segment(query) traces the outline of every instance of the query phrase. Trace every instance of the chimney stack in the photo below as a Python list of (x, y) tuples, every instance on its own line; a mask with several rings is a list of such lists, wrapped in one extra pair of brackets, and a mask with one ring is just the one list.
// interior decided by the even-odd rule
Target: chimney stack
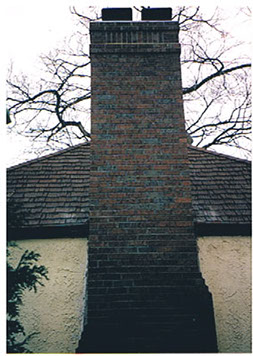
[(78, 352), (115, 353), (127, 353), (216, 352), (217, 348), (211, 295), (205, 285), (199, 269), (197, 248), (193, 228), (191, 192), (187, 151), (187, 140), (184, 121), (180, 61), (180, 45), (178, 41), (179, 24), (171, 20), (171, 9), (149, 8), (142, 11), (142, 21), (133, 23), (130, 9), (106, 9), (102, 11), (104, 21), (90, 23), (91, 43), (91, 66), (92, 104), (91, 108), (92, 124), (90, 200), (91, 206), (90, 223), (88, 282), (88, 316)]

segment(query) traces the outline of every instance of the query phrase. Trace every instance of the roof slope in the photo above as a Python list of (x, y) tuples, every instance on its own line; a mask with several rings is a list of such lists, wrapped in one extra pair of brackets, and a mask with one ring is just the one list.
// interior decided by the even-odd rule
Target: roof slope
[[(90, 169), (90, 153), (89, 144), (81, 144), (71, 148), (9, 168), (7, 173), (8, 195), (8, 210), (10, 214), (14, 213), (15, 218), (13, 227), (37, 227), (60, 226), (70, 226), (83, 224), (88, 221), (89, 211), (89, 201), (88, 197)], [(193, 206), (195, 222), (206, 223), (249, 223), (251, 218), (251, 207), (250, 198), (251, 188), (250, 179), (251, 167), (250, 162), (200, 149), (189, 147), (190, 170), (192, 185)]]
[(88, 219), (89, 205), (88, 195), (89, 185), (90, 155), (89, 145), (83, 144), (62, 151), (9, 168), (7, 174), (8, 211), (13, 210), (18, 217), (18, 221), (14, 221), (15, 226), (30, 227), (73, 225), (83, 224)]
[(189, 147), (190, 170), (192, 186), (193, 208), (195, 215), (195, 221), (202, 223), (251, 223), (251, 162), (243, 160), (201, 149)]

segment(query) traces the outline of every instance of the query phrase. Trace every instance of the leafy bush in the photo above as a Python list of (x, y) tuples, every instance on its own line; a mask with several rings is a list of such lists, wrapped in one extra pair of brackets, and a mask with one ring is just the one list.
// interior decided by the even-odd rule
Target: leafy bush
[(37, 333), (26, 335), (24, 328), (19, 319), (20, 307), (22, 303), (23, 294), (25, 290), (32, 290), (36, 293), (38, 285), (44, 286), (42, 280), (44, 279), (48, 280), (48, 272), (45, 266), (40, 266), (35, 263), (39, 260), (40, 254), (26, 250), (21, 257), (16, 267), (13, 267), (10, 261), (10, 246), (17, 247), (16, 243), (9, 243), (7, 250), (7, 353), (32, 353), (27, 347), (28, 340)]

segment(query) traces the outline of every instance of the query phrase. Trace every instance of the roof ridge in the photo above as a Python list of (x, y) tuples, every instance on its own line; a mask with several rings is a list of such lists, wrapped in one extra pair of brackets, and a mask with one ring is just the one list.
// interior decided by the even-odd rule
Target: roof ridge
[(82, 142), (82, 143), (72, 146), (68, 147), (64, 149), (61, 149), (55, 152), (48, 154), (47, 155), (32, 159), (28, 161), (17, 164), (13, 166), (7, 168), (7, 171), (12, 170), (19, 168), (23, 166), (27, 166), (31, 164), (39, 162), (52, 157), (63, 154), (67, 152), (75, 149), (81, 146), (89, 146), (90, 144), (90, 142)]
[(199, 151), (205, 153), (214, 155), (225, 158), (242, 162), (246, 163), (251, 164), (251, 160), (235, 157), (230, 155), (214, 151), (211, 151), (201, 147), (191, 146), (193, 145), (188, 145), (189, 150), (190, 149)]
[[(67, 152), (75, 149), (82, 146), (89, 146), (91, 142), (82, 142), (82, 143), (63, 149), (61, 149), (55, 152), (24, 162), (15, 165), (7, 168), (7, 171), (16, 169), (21, 167), (24, 166), (30, 165), (34, 163), (42, 161), (51, 157), (52, 157), (63, 154)], [(229, 159), (242, 162), (249, 164), (251, 164), (251, 161), (247, 159), (244, 159), (236, 157), (226, 154), (213, 151), (207, 150), (205, 148), (188, 145), (188, 148), (194, 150), (201, 152)]]

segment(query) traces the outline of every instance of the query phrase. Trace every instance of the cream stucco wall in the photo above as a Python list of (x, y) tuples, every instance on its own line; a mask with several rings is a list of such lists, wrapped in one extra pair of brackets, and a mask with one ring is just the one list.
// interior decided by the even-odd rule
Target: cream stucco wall
[(198, 239), (200, 269), (212, 295), (215, 313), (216, 328), (219, 352), (224, 353), (228, 352), (231, 353), (238, 352), (242, 353), (251, 352), (251, 239), (248, 237), (202, 237)]
[[(20, 249), (14, 248), (13, 262), (17, 261), (26, 248), (41, 254), (40, 263), (48, 268), (50, 281), (45, 281), (45, 287), (39, 287), (37, 293), (29, 292), (25, 293), (24, 302), (20, 316), (27, 333), (40, 332), (29, 341), (29, 348), (35, 353), (74, 353), (81, 335), (84, 309), (85, 289), (85, 274), (87, 263), (87, 239), (73, 238), (65, 239), (56, 238), (52, 239), (40, 239), (17, 241)], [(202, 237), (198, 239), (200, 269), (213, 296), (219, 352), (251, 352), (251, 239), (247, 237)]]
[(40, 332), (29, 341), (29, 348), (34, 353), (74, 353), (78, 345), (82, 328), (84, 305), (85, 274), (87, 261), (87, 240), (83, 238), (56, 238), (52, 239), (38, 239), (17, 241), (18, 245), (21, 249), (14, 248), (16, 261), (26, 249), (32, 250), (39, 253), (41, 257), (38, 263), (47, 266), (50, 280), (45, 282), (44, 288), (39, 286), (36, 294), (30, 291), (26, 292), (24, 298), (24, 304), (22, 307), (20, 317), (27, 333)]

